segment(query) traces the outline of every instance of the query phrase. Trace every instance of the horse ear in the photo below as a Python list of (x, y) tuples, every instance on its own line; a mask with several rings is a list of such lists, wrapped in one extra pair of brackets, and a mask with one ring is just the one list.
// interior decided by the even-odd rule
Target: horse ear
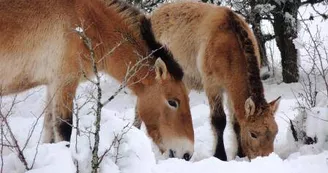
[(253, 115), (255, 112), (255, 104), (251, 97), (249, 97), (245, 102), (245, 106), (246, 116), (245, 114), (246, 118), (249, 116)]
[(161, 58), (158, 58), (155, 62), (155, 63), (156, 79), (159, 80), (163, 80), (167, 79), (168, 75), (166, 64), (164, 62)]
[(279, 106), (280, 100), (281, 100), (281, 96), (278, 97), (278, 98), (274, 100), (269, 103), (271, 108), (274, 114), (276, 112)]

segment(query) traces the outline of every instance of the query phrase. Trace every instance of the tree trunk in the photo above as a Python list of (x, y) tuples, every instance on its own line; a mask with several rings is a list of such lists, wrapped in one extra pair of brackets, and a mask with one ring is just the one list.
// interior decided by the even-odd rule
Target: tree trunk
[(249, 21), (252, 26), (253, 31), (256, 38), (256, 40), (257, 40), (261, 58), (261, 66), (266, 66), (268, 65), (267, 52), (266, 54), (265, 43), (266, 41), (263, 34), (261, 30), (261, 20), (262, 20), (258, 10), (255, 9), (255, 6), (260, 2), (257, 0), (250, 0), (249, 3), (251, 9), (250, 12), (248, 19)]
[(297, 20), (297, 12), (299, 7), (298, 3), (291, 3), (287, 2), (287, 3), (280, 5), (282, 6), (277, 6), (277, 11), (273, 12), (274, 20), (273, 25), (276, 38), (277, 45), (280, 51), (281, 57), (282, 70), (283, 82), (287, 83), (298, 82), (299, 77), (298, 64), (298, 55), (297, 50), (292, 40), (297, 37), (297, 23), (285, 18), (287, 12), (293, 17), (296, 22)]
[(252, 23), (254, 34), (257, 40), (260, 53), (261, 59), (261, 65), (263, 66), (267, 66), (268, 64), (268, 60), (265, 45), (266, 40), (265, 39), (263, 34), (261, 30), (261, 25), (260, 23), (261, 19), (257, 20), (256, 16), (255, 19)]

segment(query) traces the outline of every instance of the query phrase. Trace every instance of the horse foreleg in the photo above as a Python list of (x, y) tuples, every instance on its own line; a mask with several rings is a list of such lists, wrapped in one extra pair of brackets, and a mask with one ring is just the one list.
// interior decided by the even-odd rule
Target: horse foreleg
[(242, 150), (241, 145), (240, 130), (240, 126), (238, 122), (236, 121), (238, 120), (234, 120), (233, 124), (233, 128), (236, 135), (238, 146), (237, 152), (237, 156), (241, 157), (239, 158), (245, 157), (245, 156)]
[(47, 97), (47, 104), (45, 109), (44, 126), (43, 139), (43, 143), (53, 143), (54, 141), (54, 125), (52, 109), (52, 105), (51, 98), (52, 98), (48, 90)]
[(219, 88), (211, 89), (207, 87), (208, 88), (205, 88), (206, 93), (209, 100), (210, 108), (211, 119), (212, 129), (214, 133), (217, 140), (216, 143), (214, 157), (216, 157), (220, 159), (220, 160), (227, 161), (227, 156), (225, 150), (224, 144), (223, 137), (224, 130), (226, 126), (226, 117), (223, 106), (222, 101), (222, 92)]
[(60, 87), (56, 89), (56, 87), (53, 87), (54, 94), (52, 107), (53, 107), (52, 111), (53, 115), (53, 122), (54, 136), (55, 142), (66, 141), (70, 141), (72, 130), (73, 123), (72, 122), (73, 102), (74, 96), (75, 98), (75, 93), (77, 86), (78, 85), (74, 83), (74, 84), (70, 83), (69, 85), (65, 85), (64, 87)]

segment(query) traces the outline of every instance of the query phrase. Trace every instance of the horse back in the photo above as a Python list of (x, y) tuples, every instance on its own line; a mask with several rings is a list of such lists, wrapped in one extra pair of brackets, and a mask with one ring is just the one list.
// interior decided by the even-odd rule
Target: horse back
[[(206, 18), (210, 15), (210, 11), (212, 11), (212, 6), (206, 4), (202, 4), (201, 9), (198, 3), (187, 2), (179, 2), (177, 3), (172, 3), (163, 5), (154, 11), (151, 17), (152, 27), (156, 37), (163, 44), (167, 46), (169, 50), (173, 53), (174, 57), (184, 69), (185, 73), (184, 81), (189, 88), (200, 90), (203, 88), (202, 84), (201, 69), (200, 65), (202, 62), (202, 58), (210, 36), (208, 30), (212, 25), (204, 24)], [(201, 29), (203, 28), (207, 28), (207, 30)]]
[[(215, 75), (220, 78), (222, 83), (225, 83), (224, 79), (230, 80), (232, 72), (232, 69), (237, 70), (241, 73), (246, 73), (246, 59), (239, 41), (231, 26), (229, 13), (232, 11), (228, 8), (210, 5), (211, 4), (188, 2), (181, 2), (164, 5), (155, 10), (151, 18), (153, 29), (157, 38), (171, 50), (174, 56), (181, 65), (185, 71), (186, 81), (187, 85), (195, 89), (201, 89), (202, 79), (211, 75)], [(257, 50), (257, 43), (253, 34), (248, 28), (247, 23), (240, 17), (240, 22), (250, 35), (255, 48)], [(259, 61), (258, 51), (255, 52)]]

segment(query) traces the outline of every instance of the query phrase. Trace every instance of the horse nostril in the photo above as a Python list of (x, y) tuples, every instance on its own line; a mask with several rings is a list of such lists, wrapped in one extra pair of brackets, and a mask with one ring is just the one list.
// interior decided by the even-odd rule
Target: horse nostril
[(170, 149), (169, 152), (169, 156), (170, 158), (174, 158), (175, 156), (174, 157), (175, 153), (174, 155), (175, 152), (174, 151)]
[(191, 155), (189, 153), (185, 153), (183, 156), (183, 160), (184, 158), (187, 162), (188, 161), (191, 159)]

